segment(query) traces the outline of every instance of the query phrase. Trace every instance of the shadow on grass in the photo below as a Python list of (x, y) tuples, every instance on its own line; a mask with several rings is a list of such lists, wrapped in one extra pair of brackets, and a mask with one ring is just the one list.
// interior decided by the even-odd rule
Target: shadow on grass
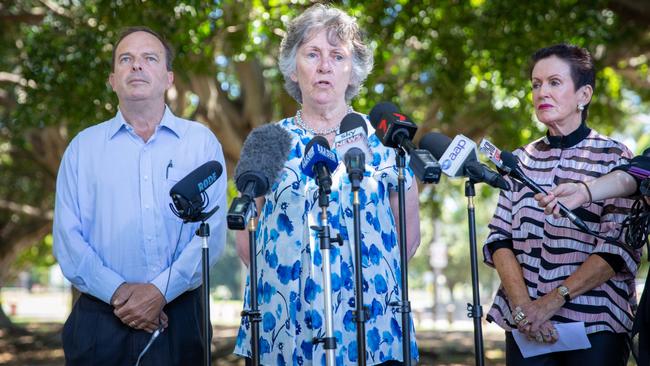
[[(15, 366), (56, 366), (65, 365), (60, 336), (62, 325), (58, 323), (27, 323), (12, 331), (0, 330), (0, 365)], [(473, 365), (475, 361), (473, 352), (474, 348), (472, 331), (419, 331), (418, 336), (420, 359), (419, 365)], [(213, 343), (213, 364), (223, 366), (243, 366), (244, 362), (232, 354), (234, 346), (237, 329), (233, 327), (215, 327)], [(504, 345), (502, 333), (486, 333), (484, 337), (486, 365), (504, 365)]]

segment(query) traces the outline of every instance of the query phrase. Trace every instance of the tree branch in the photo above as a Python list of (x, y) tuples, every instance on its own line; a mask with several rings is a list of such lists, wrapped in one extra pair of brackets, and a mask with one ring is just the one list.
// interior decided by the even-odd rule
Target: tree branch
[(50, 0), (40, 0), (41, 3), (45, 6), (51, 11), (61, 16), (71, 18), (71, 15), (69, 11), (65, 8)]
[(52, 220), (53, 218), (53, 210), (44, 210), (40, 208), (33, 206), (9, 201), (0, 199), (0, 209), (4, 209), (18, 214), (33, 217)]

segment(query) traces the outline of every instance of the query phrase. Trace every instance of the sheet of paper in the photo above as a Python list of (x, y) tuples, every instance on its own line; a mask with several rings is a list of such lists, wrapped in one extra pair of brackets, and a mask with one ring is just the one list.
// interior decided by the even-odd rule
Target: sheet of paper
[(584, 326), (584, 322), (575, 322), (573, 323), (562, 323), (554, 324), (559, 336), (558, 341), (554, 343), (543, 343), (529, 340), (526, 335), (517, 330), (513, 330), (512, 334), (524, 358), (531, 357), (547, 353), (591, 348), (591, 345), (587, 337), (586, 330)]

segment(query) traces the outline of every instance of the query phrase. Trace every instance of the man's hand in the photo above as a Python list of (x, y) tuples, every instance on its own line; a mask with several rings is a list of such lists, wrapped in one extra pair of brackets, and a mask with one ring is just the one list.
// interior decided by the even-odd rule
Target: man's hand
[(166, 315), (162, 310), (166, 302), (158, 288), (151, 284), (135, 284), (123, 283), (116, 291), (111, 300), (112, 304), (115, 308), (114, 313), (124, 324), (136, 329), (142, 329), (151, 332), (155, 331), (161, 322), (166, 328), (168, 320)]

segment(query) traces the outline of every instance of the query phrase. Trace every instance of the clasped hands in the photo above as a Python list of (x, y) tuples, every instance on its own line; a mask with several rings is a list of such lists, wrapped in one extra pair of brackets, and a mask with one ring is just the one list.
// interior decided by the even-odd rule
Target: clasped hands
[(554, 343), (558, 340), (559, 336), (557, 331), (550, 319), (559, 308), (555, 305), (555, 299), (549, 294), (535, 300), (516, 306), (513, 311), (513, 319), (519, 331), (527, 336), (531, 340), (541, 343)]
[(124, 283), (118, 287), (111, 299), (111, 304), (114, 308), (114, 314), (125, 324), (135, 329), (140, 329), (152, 333), (162, 325), (163, 329), (168, 326), (168, 318), (162, 309), (167, 302), (157, 287), (151, 284), (133, 283)]

